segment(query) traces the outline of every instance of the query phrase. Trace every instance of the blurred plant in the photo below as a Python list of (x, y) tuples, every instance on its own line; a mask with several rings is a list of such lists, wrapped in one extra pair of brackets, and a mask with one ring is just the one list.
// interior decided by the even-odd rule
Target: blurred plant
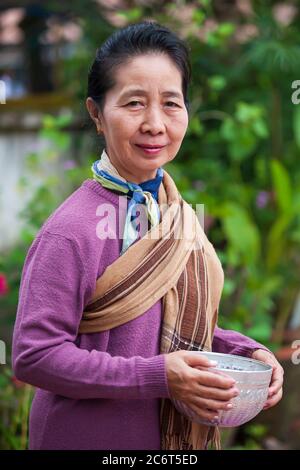
[[(27, 176), (23, 176), (19, 183), (19, 191), (21, 195), (28, 194), (30, 195), (28, 202), (24, 210), (20, 212), (19, 216), (24, 221), (26, 229), (20, 234), (26, 241), (32, 239), (37, 231), (45, 221), (46, 219), (67, 196), (80, 185), (83, 180), (91, 175), (90, 170), (90, 166), (95, 157), (91, 155), (84, 156), (84, 165), (70, 158), (66, 159), (63, 157), (72, 151), (72, 143), (70, 133), (66, 128), (72, 121), (72, 115), (69, 113), (58, 116), (44, 115), (39, 136), (41, 140), (51, 145), (38, 153), (34, 152), (30, 153), (26, 159)], [(31, 183), (32, 175), (36, 176), (38, 183), (34, 188)]]
[[(13, 325), (18, 299), (18, 294), (21, 277), (22, 269), (27, 251), (37, 232), (48, 217), (70, 193), (78, 187), (84, 179), (91, 176), (90, 167), (96, 155), (84, 155), (84, 164), (70, 159), (65, 160), (65, 155), (71, 151), (71, 141), (70, 132), (64, 128), (72, 121), (69, 113), (58, 116), (44, 115), (42, 127), (39, 133), (40, 141), (46, 143), (44, 150), (29, 153), (26, 157), (25, 164), (26, 171), (20, 180), (18, 186), (19, 196), (27, 199), (26, 207), (20, 211), (19, 216), (23, 224), (19, 234), (19, 241), (12, 249), (0, 254), (0, 272), (6, 273), (0, 276), (0, 294), (1, 298), (0, 311), (0, 318), (1, 336), (8, 339)], [(33, 184), (32, 176), (36, 176)]]
[[(268, 432), (268, 427), (262, 424), (249, 423), (241, 428), (234, 428), (233, 431), (235, 435), (241, 435), (237, 437), (238, 443), (230, 445), (225, 449), (230, 450), (263, 450), (262, 441), (266, 436)], [(226, 437), (226, 432), (222, 431)]]
[[(27, 175), (23, 176), (19, 183), (20, 195), (29, 194), (27, 205), (19, 214), (24, 224), (23, 229), (21, 230), (19, 243), (11, 249), (1, 254), (0, 259), (0, 286), (1, 305), (0, 313), (1, 336), (9, 342), (11, 338), (10, 333), (14, 323), (18, 299), (18, 295), (22, 269), (28, 249), (38, 231), (47, 218), (68, 195), (86, 178), (90, 177), (90, 167), (95, 158), (94, 155), (85, 156), (85, 162), (84, 166), (70, 159), (66, 160), (63, 158), (64, 154), (70, 147), (71, 142), (69, 132), (63, 128), (70, 122), (70, 115), (53, 116), (45, 114), (39, 139), (51, 142), (51, 149), (47, 148), (39, 153), (30, 153), (26, 158)], [(30, 404), (33, 396), (33, 387), (18, 380), (14, 377), (11, 368), (1, 366), (0, 385), (0, 449), (26, 449), (28, 444), (28, 424)], [(36, 175), (38, 183), (33, 186), (29, 177), (29, 171), (31, 176)]]
[(1, 366), (0, 385), (0, 449), (21, 450), (26, 450), (28, 447), (28, 423), (30, 406), (32, 401), (34, 389), (33, 387), (17, 380), (13, 375), (10, 367), (6, 366)]

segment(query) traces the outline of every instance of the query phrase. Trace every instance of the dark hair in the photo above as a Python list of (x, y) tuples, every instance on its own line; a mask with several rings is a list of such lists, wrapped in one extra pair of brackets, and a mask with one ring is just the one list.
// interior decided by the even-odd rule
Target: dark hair
[(88, 73), (88, 84), (87, 97), (93, 98), (99, 106), (101, 112), (104, 109), (106, 92), (115, 85), (114, 72), (116, 68), (132, 58), (142, 54), (157, 52), (167, 54), (177, 67), (181, 73), (182, 77), (182, 91), (186, 108), (189, 113), (188, 87), (191, 79), (191, 67), (189, 59), (189, 47), (177, 35), (166, 27), (159, 24), (151, 20), (144, 20), (146, 21), (132, 24), (116, 31), (97, 49), (95, 59)]

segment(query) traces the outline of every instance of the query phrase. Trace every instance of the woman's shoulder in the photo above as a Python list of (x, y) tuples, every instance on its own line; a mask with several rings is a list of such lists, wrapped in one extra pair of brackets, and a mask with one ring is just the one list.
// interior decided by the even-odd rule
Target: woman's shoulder
[(65, 199), (57, 207), (47, 218), (41, 226), (37, 236), (39, 236), (46, 232), (58, 235), (67, 238), (73, 238), (75, 234), (83, 223), (85, 212), (83, 208), (85, 204), (81, 185), (80, 187), (75, 190)]
[[(41, 238), (45, 240), (58, 240), (64, 241), (78, 251), (79, 256), (97, 262), (97, 259), (104, 251), (113, 252), (119, 249), (119, 244), (118, 227), (110, 227), (110, 236), (107, 238), (99, 236), (99, 222), (101, 225), (101, 214), (99, 210), (99, 206), (112, 202), (112, 208), (117, 209), (117, 204), (118, 196), (112, 195), (116, 197), (110, 202), (106, 195), (106, 192), (98, 191), (97, 185), (100, 184), (88, 178), (60, 204), (50, 215), (43, 224), (36, 235), (36, 240), (34, 244), (38, 243)], [(115, 233), (116, 237), (112, 237), (111, 233)], [(109, 196), (113, 193), (109, 192)], [(111, 219), (116, 221), (116, 218)]]
[(87, 295), (90, 295), (94, 287), (96, 279), (103, 273), (107, 266), (113, 263), (120, 253), (120, 240), (116, 237), (111, 239), (111, 231), (109, 237), (101, 238), (97, 232), (97, 225), (100, 219), (96, 209), (100, 202), (105, 202), (105, 198), (98, 198), (94, 201), (89, 191), (82, 185), (66, 198), (46, 220), (37, 233), (28, 249), (24, 264), (23, 273), (30, 273), (33, 269), (26, 270), (30, 266), (36, 270), (40, 267), (55, 278), (57, 270), (63, 270), (67, 273), (80, 276), (84, 275), (84, 282), (87, 287)]
[(109, 202), (113, 202), (112, 206), (116, 209), (117, 200), (117, 196), (111, 200), (107, 199), (107, 191), (98, 190), (97, 186), (99, 183), (95, 182), (91, 179), (85, 179), (79, 187), (75, 190), (53, 211), (45, 221), (40, 229), (39, 233), (46, 231), (53, 234), (60, 235), (71, 240), (89, 237), (94, 234), (99, 217), (99, 205)]

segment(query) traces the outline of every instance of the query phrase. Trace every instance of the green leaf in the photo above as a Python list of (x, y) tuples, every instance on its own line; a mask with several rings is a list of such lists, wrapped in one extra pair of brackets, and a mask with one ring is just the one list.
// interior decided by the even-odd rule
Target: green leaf
[(249, 128), (245, 127), (241, 127), (238, 131), (236, 137), (229, 145), (229, 153), (233, 161), (240, 161), (249, 156), (254, 150), (257, 143), (257, 139), (253, 133)]
[(63, 114), (59, 116), (58, 116), (56, 120), (56, 124), (58, 127), (62, 127), (66, 126), (72, 122), (72, 115), (70, 114)]
[(55, 126), (55, 117), (51, 115), (47, 114), (45, 114), (42, 118), (43, 127), (49, 128), (54, 128)]
[(252, 338), (261, 343), (263, 343), (269, 339), (271, 335), (272, 331), (272, 328), (270, 324), (266, 322), (260, 322), (262, 323), (257, 323), (248, 329), (247, 330), (247, 335)]
[(229, 117), (231, 118), (226, 118), (222, 123), (220, 129), (221, 136), (225, 139), (229, 141), (230, 141), (234, 140), (237, 134), (237, 130), (233, 118)]
[(192, 18), (198, 25), (202, 25), (204, 22), (206, 18), (206, 14), (200, 9), (195, 9), (193, 13)]
[(136, 21), (140, 19), (143, 13), (143, 12), (141, 8), (136, 7), (131, 9), (116, 12), (116, 15), (121, 17), (123, 20), (123, 18), (130, 22)]
[(189, 124), (189, 128), (188, 126), (189, 133), (187, 134), (193, 133), (196, 135), (200, 136), (201, 135), (204, 133), (204, 127), (198, 116), (194, 116), (190, 119)]
[(267, 138), (269, 134), (269, 132), (266, 124), (264, 120), (260, 118), (261, 119), (257, 119), (253, 122), (252, 127), (257, 136), (261, 138)]
[(226, 297), (231, 295), (234, 291), (236, 288), (236, 284), (237, 284), (235, 280), (233, 279), (225, 278), (224, 281), (224, 285), (222, 295), (226, 296)]
[(276, 199), (280, 210), (286, 213), (291, 213), (293, 209), (292, 196), (292, 191), (290, 178), (287, 172), (282, 163), (277, 160), (271, 160), (271, 169), (273, 185), (275, 190), (276, 195)]
[(231, 35), (232, 35), (236, 28), (235, 24), (227, 22), (221, 23), (218, 29), (218, 34), (222, 37), (227, 37)]
[(245, 261), (252, 263), (257, 260), (260, 254), (260, 236), (257, 228), (246, 209), (234, 203), (225, 203), (225, 210), (223, 218), (223, 226), (230, 245), (234, 252), (240, 254)]
[(274, 267), (279, 260), (284, 256), (285, 249), (287, 242), (285, 235), (285, 233), (290, 223), (291, 219), (291, 212), (287, 212), (281, 214), (275, 221), (270, 230), (267, 239), (267, 253), (266, 255), (268, 268)]
[(226, 80), (224, 76), (220, 75), (213, 75), (215, 76), (211, 76), (208, 80), (208, 83), (211, 89), (217, 91), (219, 91), (223, 89), (226, 85)]

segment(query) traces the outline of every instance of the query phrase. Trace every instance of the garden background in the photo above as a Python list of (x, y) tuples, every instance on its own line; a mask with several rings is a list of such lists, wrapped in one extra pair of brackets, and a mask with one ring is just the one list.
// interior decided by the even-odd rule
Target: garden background
[(103, 142), (96, 134), (85, 109), (87, 74), (97, 47), (117, 28), (145, 19), (153, 19), (177, 32), (189, 44), (193, 76), (190, 90), (191, 112), (189, 127), (178, 156), (166, 168), (172, 175), (183, 197), (191, 204), (205, 204), (205, 231), (217, 250), (225, 271), (225, 282), (220, 309), (219, 325), (224, 328), (237, 330), (263, 343), (273, 351), (285, 369), (284, 397), (277, 406), (262, 413), (247, 425), (223, 431), (223, 446), (227, 449), (300, 449), (300, 403), (299, 398), (300, 366), (296, 360), (300, 342), (300, 287), (299, 283), (300, 249), (300, 92), (300, 7), (297, 1), (203, 0), (186, 1), (116, 0), (105, 1), (73, 0), (68, 7), (60, 1), (3, 1), (0, 7), (0, 80), (5, 84), (6, 96), (0, 100), (0, 339), (6, 362), (0, 365), (0, 449), (26, 449), (28, 444), (28, 414), (34, 388), (17, 380), (11, 368), (11, 342), (22, 268), (27, 251), (37, 232), (50, 213), (91, 174), (90, 165), (100, 154)]

